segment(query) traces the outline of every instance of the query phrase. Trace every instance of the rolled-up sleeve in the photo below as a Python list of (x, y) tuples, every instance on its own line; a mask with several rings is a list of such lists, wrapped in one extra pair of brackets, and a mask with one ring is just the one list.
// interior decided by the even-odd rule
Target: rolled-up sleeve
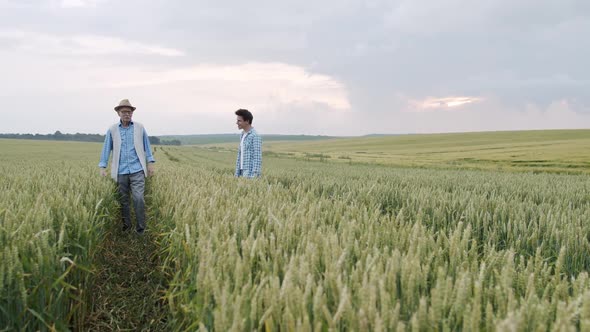
[(113, 147), (112, 136), (111, 138), (110, 128), (105, 135), (105, 140), (103, 146), (100, 159), (98, 166), (101, 168), (106, 168), (108, 164), (109, 157)]
[(262, 138), (257, 135), (253, 137), (253, 149), (251, 165), (252, 165), (252, 170), (250, 176), (253, 177), (257, 177), (261, 175), (262, 161)]

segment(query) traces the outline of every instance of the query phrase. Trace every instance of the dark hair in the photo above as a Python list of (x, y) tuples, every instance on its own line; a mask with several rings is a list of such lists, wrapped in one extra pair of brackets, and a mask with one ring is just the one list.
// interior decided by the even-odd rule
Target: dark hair
[(251, 112), (250, 112), (246, 109), (239, 109), (234, 113), (238, 116), (241, 116), (244, 120), (250, 124), (252, 124), (253, 118), (253, 116)]

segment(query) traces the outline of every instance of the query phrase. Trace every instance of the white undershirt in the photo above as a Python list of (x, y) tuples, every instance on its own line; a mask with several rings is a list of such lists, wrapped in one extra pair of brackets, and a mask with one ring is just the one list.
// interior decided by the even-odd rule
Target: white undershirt
[(246, 132), (242, 132), (240, 144), (240, 152), (241, 150), (240, 157), (240, 170), (243, 170), (244, 149), (244, 139), (247, 134)]

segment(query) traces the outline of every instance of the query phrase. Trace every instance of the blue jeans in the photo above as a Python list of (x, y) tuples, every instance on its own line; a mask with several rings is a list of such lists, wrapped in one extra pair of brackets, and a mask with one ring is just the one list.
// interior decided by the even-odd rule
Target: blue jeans
[(131, 227), (131, 217), (129, 201), (129, 196), (130, 190), (133, 201), (136, 217), (136, 232), (142, 232), (146, 229), (145, 220), (145, 202), (144, 198), (145, 184), (145, 176), (143, 171), (142, 171), (131, 174), (119, 174), (117, 184), (118, 184), (119, 200), (121, 207), (121, 213), (124, 225), (127, 229)]

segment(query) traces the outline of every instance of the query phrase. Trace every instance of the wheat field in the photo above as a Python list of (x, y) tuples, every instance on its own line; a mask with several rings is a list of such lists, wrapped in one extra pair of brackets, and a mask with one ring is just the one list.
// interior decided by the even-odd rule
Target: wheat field
[(103, 225), (115, 209), (114, 186), (96, 177), (96, 166), (88, 162), (94, 157), (86, 143), (60, 143), (0, 140), (0, 246), (1, 250), (0, 269), (0, 330), (63, 330), (80, 327), (87, 308), (84, 304), (85, 292), (91, 278), (91, 266), (97, 246), (102, 239), (104, 231)]
[[(590, 183), (588, 175), (525, 171), (517, 172), (403, 167), (310, 160), (296, 156), (265, 154), (262, 178), (252, 181), (233, 178), (235, 151), (189, 147), (156, 147), (157, 175), (149, 179), (148, 240), (153, 242), (164, 289), (153, 295), (164, 304), (165, 318), (155, 322), (146, 315), (144, 331), (163, 326), (172, 331), (214, 330), (219, 331), (561, 331), (590, 330), (590, 223)], [(98, 177), (96, 166), (100, 145), (89, 143), (62, 143), (1, 140), (0, 206), (2, 255), (0, 266), (0, 329), (51, 330), (76, 329), (93, 312), (84, 296), (98, 268), (96, 247), (116, 224), (117, 206), (112, 182)], [(123, 245), (136, 246), (135, 239)]]

